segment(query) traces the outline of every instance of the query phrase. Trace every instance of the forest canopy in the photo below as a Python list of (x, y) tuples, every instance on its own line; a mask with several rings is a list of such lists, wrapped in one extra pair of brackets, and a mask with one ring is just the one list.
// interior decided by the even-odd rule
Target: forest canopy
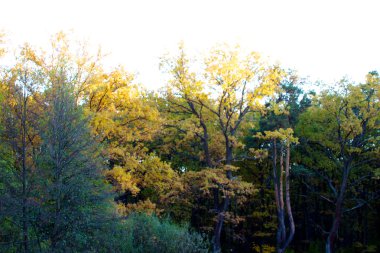
[[(294, 252), (377, 252), (380, 248), (379, 214), (380, 208), (380, 74), (369, 69), (362, 84), (346, 80), (319, 87), (296, 72), (268, 62), (257, 52), (244, 52), (237, 46), (217, 45), (204, 56), (189, 57), (184, 43), (180, 43), (176, 52), (162, 57), (158, 65), (168, 80), (159, 90), (150, 90), (139, 85), (132, 73), (120, 66), (109, 69), (104, 67), (102, 52), (93, 54), (82, 44), (75, 43), (62, 31), (53, 37), (48, 48), (42, 49), (26, 44), (16, 51), (10, 64), (0, 66), (0, 252)], [(8, 50), (0, 46), (0, 58)]]

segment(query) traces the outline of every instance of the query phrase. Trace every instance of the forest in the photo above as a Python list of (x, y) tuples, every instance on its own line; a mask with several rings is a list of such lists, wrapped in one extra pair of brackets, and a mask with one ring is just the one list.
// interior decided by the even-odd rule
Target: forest
[[(103, 67), (103, 53), (91, 53), (84, 44), (74, 42), (63, 32), (53, 35), (49, 48), (41, 49), (27, 43), (20, 47), (9, 63), (0, 65), (0, 252), (215, 252), (254, 252), (259, 253), (324, 252), (359, 253), (380, 252), (380, 75), (375, 69), (363, 74), (363, 83), (357, 83), (345, 78), (336, 83), (318, 85), (290, 70), (268, 62), (258, 52), (245, 52), (237, 46), (216, 45), (204, 56), (190, 57), (186, 50), (186, 44), (180, 43), (175, 53), (162, 55), (158, 66), (167, 80), (158, 90), (150, 90), (136, 82), (134, 75), (120, 65), (110, 69)], [(0, 47), (0, 54), (4, 57), (8, 48)]]

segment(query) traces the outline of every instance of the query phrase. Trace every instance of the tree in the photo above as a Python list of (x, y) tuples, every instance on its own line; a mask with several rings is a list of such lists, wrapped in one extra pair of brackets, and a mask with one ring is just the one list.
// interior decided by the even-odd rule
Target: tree
[(104, 73), (94, 80), (87, 92), (85, 98), (85, 106), (88, 113), (92, 118), (90, 123), (93, 135), (97, 136), (100, 142), (104, 145), (109, 169), (106, 173), (107, 178), (118, 194), (117, 202), (121, 205), (119, 209), (125, 216), (134, 210), (143, 209), (159, 213), (160, 199), (177, 180), (178, 176), (168, 163), (162, 162), (157, 155), (149, 152), (148, 143), (153, 140), (156, 134), (161, 128), (161, 121), (158, 110), (154, 106), (153, 99), (133, 81), (133, 76), (121, 69), (116, 69), (109, 73)]
[[(297, 138), (293, 137), (293, 131), (291, 128), (285, 129), (280, 128), (278, 131), (265, 131), (264, 135), (258, 133), (257, 137), (264, 139), (270, 140), (272, 148), (273, 174), (274, 187), (275, 199), (277, 210), (278, 225), (276, 238), (277, 244), (277, 252), (283, 253), (293, 239), (295, 231), (295, 224), (291, 207), (290, 192), (290, 154), (291, 150), (290, 148), (291, 144), (299, 142)], [(286, 205), (286, 212), (288, 216), (289, 224), (289, 235), (287, 236), (285, 221), (285, 207)], [(285, 206), (284, 204), (284, 172), (285, 173)], [(284, 162), (285, 164), (285, 171), (284, 168)]]
[[(228, 166), (232, 164), (233, 160), (233, 151), (239, 144), (238, 138), (239, 130), (247, 118), (247, 115), (255, 111), (258, 112), (262, 109), (261, 101), (274, 92), (279, 83), (281, 72), (277, 67), (269, 68), (263, 64), (258, 54), (253, 52), (242, 59), (237, 50), (223, 50), (216, 48), (206, 60), (206, 79), (211, 88), (214, 92), (216, 97), (214, 107), (201, 103), (201, 104), (207, 107), (218, 119), (220, 129), (224, 137), (225, 151), (225, 158), (224, 163)], [(224, 213), (228, 207), (230, 200), (228, 196), (225, 196), (220, 209), (219, 208), (217, 223), (215, 228), (214, 243), (214, 252), (220, 251), (220, 236), (224, 218)], [(227, 169), (225, 174), (229, 180), (233, 180), (232, 171)]]
[[(3, 172), (9, 176), (10, 182), (3, 182), (7, 185), (3, 200), (6, 204), (3, 211), (4, 216), (12, 220), (17, 223), (20, 221), (22, 234), (21, 244), (24, 252), (30, 252), (30, 228), (32, 217), (32, 213), (30, 203), (30, 193), (33, 187), (33, 181), (35, 165), (32, 160), (39, 142), (37, 135), (36, 121), (32, 114), (37, 113), (36, 97), (33, 93), (34, 86), (33, 82), (35, 77), (33, 67), (29, 65), (24, 57), (20, 57), (18, 64), (8, 69), (3, 69), (2, 77), (1, 90), (3, 97), (1, 103), (2, 107), (1, 118), (4, 128), (1, 134), (1, 140), (9, 151), (2, 154), (6, 156), (8, 165)], [(25, 46), (21, 52), (27, 51), (29, 47)]]
[(296, 130), (298, 134), (304, 137), (311, 143), (319, 147), (330, 162), (329, 169), (316, 170), (316, 173), (325, 180), (330, 190), (330, 197), (323, 197), (334, 205), (334, 211), (330, 229), (326, 232), (327, 236), (326, 241), (326, 252), (332, 252), (334, 249), (334, 244), (337, 237), (343, 214), (348, 211), (363, 206), (367, 201), (358, 201), (356, 205), (350, 208), (345, 208), (345, 196), (349, 186), (355, 184), (352, 180), (353, 174), (360, 175), (359, 178), (364, 177), (361, 181), (369, 176), (362, 174), (364, 167), (372, 162), (378, 155), (378, 144), (379, 96), (379, 77), (376, 72), (372, 72), (367, 75), (367, 81), (365, 84), (355, 85), (344, 83), (339, 87), (342, 89), (324, 91), (316, 103), (301, 116), (299, 125)]
[[(160, 105), (163, 115), (167, 115), (165, 127), (176, 131), (184, 137), (181, 138), (188, 142), (192, 139), (197, 139), (201, 144), (200, 149), (202, 153), (198, 159), (201, 166), (211, 168), (216, 166), (221, 157), (216, 157), (215, 153), (212, 149), (218, 144), (210, 145), (210, 142), (215, 139), (216, 132), (213, 128), (213, 122), (216, 120), (203, 104), (205, 103), (210, 104), (209, 95), (205, 90), (205, 84), (196, 73), (190, 70), (190, 61), (185, 52), (184, 45), (181, 43), (179, 47), (179, 52), (178, 56), (171, 58), (163, 58), (160, 67), (170, 74), (172, 78), (164, 89), (163, 94), (164, 100)], [(193, 153), (196, 153), (196, 151), (189, 150)], [(194, 158), (197, 154), (193, 154)], [(180, 148), (177, 145), (176, 149)], [(183, 165), (183, 158), (181, 164)]]
[(101, 162), (97, 148), (97, 144), (93, 141), (81, 108), (76, 105), (71, 86), (65, 80), (66, 75), (58, 76), (53, 87), (46, 91), (45, 112), (44, 122), (41, 122), (43, 131), (41, 135), (42, 140), (41, 153), (37, 159), (39, 174), (41, 179), (38, 183), (37, 203), (40, 203), (38, 214), (38, 227), (42, 238), (46, 238), (51, 252), (61, 252), (70, 250), (81, 250), (92, 247), (92, 242), (96, 233), (108, 220), (112, 220), (112, 216), (107, 218), (111, 213), (106, 210), (110, 203), (107, 199), (108, 194), (102, 183), (101, 168)]
[[(283, 72), (277, 67), (267, 66), (260, 58), (259, 54), (253, 52), (243, 56), (237, 48), (231, 48), (215, 47), (205, 59), (205, 68), (199, 75), (205, 78), (196, 77), (198, 76), (189, 70), (187, 59), (181, 47), (180, 54), (178, 58), (170, 62), (169, 66), (174, 79), (168, 91), (170, 103), (174, 105), (170, 107), (179, 112), (192, 115), (196, 119), (196, 123), (202, 130), (197, 136), (202, 143), (206, 164), (213, 165), (209, 150), (210, 131), (209, 126), (217, 125), (216, 132), (222, 137), (224, 148), (223, 152), (224, 158), (214, 163), (218, 166), (225, 165), (227, 180), (233, 181), (233, 171), (234, 152), (241, 144), (240, 138), (244, 124), (248, 125), (248, 115), (255, 112), (261, 112), (264, 108), (262, 102), (275, 91)], [(214, 232), (214, 252), (219, 252), (221, 248), (220, 240), (225, 214), (230, 204), (230, 196), (223, 194), (223, 190), (216, 189), (214, 196), (217, 213), (217, 220)], [(219, 201), (221, 196), (224, 201)]]
[[(276, 139), (276, 159), (273, 153), (273, 140), (264, 138), (263, 134), (267, 132), (272, 135), (276, 133), (280, 135), (279, 130), (286, 132), (284, 129), (293, 129), (298, 121), (299, 116), (310, 104), (309, 94), (305, 94), (302, 88), (305, 81), (297, 76), (293, 71), (284, 71), (279, 87), (269, 100), (265, 100), (265, 115), (257, 119), (258, 123), (250, 131), (252, 135), (246, 134), (244, 152), (246, 156), (251, 157), (250, 160), (241, 165), (244, 172), (243, 176), (250, 178), (255, 184), (259, 191), (259, 198), (251, 201), (251, 203), (256, 203), (252, 207), (254, 215), (252, 222), (252, 229), (254, 231), (254, 237), (255, 251), (260, 252), (265, 249), (275, 251), (275, 244), (272, 240), (275, 236), (277, 228), (279, 218), (274, 210), (277, 204), (272, 197), (278, 195), (273, 192), (270, 182), (273, 180), (273, 163), (274, 157), (279, 168), (279, 158), (282, 154), (284, 162), (286, 159), (286, 145), (283, 140)], [(295, 167), (293, 163), (292, 169), (291, 198), (293, 205), (297, 197), (294, 193), (299, 187), (296, 186), (297, 182), (294, 177)], [(290, 152), (294, 155), (294, 145), (290, 145)], [(284, 153), (279, 152), (282, 146)], [(284, 243), (278, 242), (276, 243), (281, 246)], [(274, 183), (279, 185), (279, 179)], [(295, 208), (293, 216), (298, 211)], [(280, 175), (280, 171), (276, 170), (278, 175)], [(258, 140), (257, 136), (261, 136)]]
[[(107, 211), (109, 202), (101, 201), (106, 194), (99, 169), (99, 152), (84, 144), (93, 142), (87, 127), (88, 121), (84, 119), (78, 104), (77, 85), (80, 81), (73, 72), (74, 60), (70, 56), (66, 46), (56, 45), (63, 42), (65, 37), (59, 35), (50, 57), (26, 45), (21, 50), (16, 64), (2, 73), (1, 92), (5, 95), (2, 103), (1, 118), (4, 128), (1, 134), (1, 140), (5, 147), (0, 154), (7, 166), (1, 166), (1, 201), (1, 220), (11, 228), (8, 232), (14, 233), (9, 235), (9, 240), (4, 242), (6, 252), (14, 250), (27, 252), (42, 251), (55, 244), (57, 251), (67, 248), (82, 247), (85, 241), (91, 240), (94, 246), (99, 238), (97, 232), (102, 224), (101, 217), (108, 214), (110, 219), (114, 218), (112, 212)], [(78, 241), (77, 245), (63, 245), (67, 238), (74, 235), (75, 227), (78, 235), (73, 242)], [(97, 226), (92, 225), (93, 231), (86, 231), (97, 215)], [(85, 206), (75, 205), (79, 202), (83, 202)], [(87, 187), (85, 192), (80, 186)], [(98, 210), (92, 213), (92, 208)], [(75, 212), (76, 216), (69, 216)]]

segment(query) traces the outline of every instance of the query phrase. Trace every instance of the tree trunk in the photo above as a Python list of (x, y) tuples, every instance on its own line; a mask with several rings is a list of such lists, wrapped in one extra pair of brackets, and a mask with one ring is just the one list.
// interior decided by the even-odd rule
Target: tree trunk
[[(285, 171), (284, 171), (284, 151), (283, 144), (281, 144), (280, 155), (280, 176), (278, 175), (277, 170), (277, 156), (278, 158), (277, 149), (277, 145), (276, 140), (273, 140), (273, 174), (274, 180), (275, 198), (277, 210), (278, 225), (277, 229), (276, 240), (277, 253), (284, 253), (286, 249), (289, 245), (293, 239), (295, 232), (295, 225), (293, 217), (291, 208), (290, 193), (290, 144), (287, 144), (286, 148), (286, 152)], [(289, 224), (289, 234), (288, 237), (286, 231), (285, 218), (285, 209), (283, 187), (284, 173), (285, 172), (285, 191), (286, 211), (288, 216)]]
[[(277, 214), (278, 221), (279, 223), (277, 224), (280, 224), (280, 220), (279, 220), (281, 216), (280, 213), (280, 203), (279, 184), (279, 180), (277, 174), (277, 144), (275, 138), (273, 141), (273, 155), (272, 159), (273, 165), (273, 175), (274, 187), (275, 199)], [(281, 239), (281, 229), (279, 225), (278, 226), (278, 227), (276, 235), (276, 243), (278, 249), (280, 247)]]
[(276, 243), (277, 251), (281, 253), (282, 244), (286, 237), (286, 231), (284, 217), (284, 212), (283, 191), (283, 187), (282, 183), (283, 175), (282, 169), (283, 171), (283, 164), (282, 149), (281, 147), (280, 154), (280, 176), (278, 175), (277, 160), (278, 155), (277, 152), (277, 144), (276, 140), (273, 140), (273, 171), (274, 183), (275, 199), (277, 211), (277, 217), (278, 223), (276, 237)]
[(279, 223), (281, 227), (281, 244), (285, 241), (286, 237), (285, 217), (284, 201), (283, 190), (283, 177), (284, 173), (283, 160), (283, 147), (281, 144), (280, 153), (280, 171), (279, 190), (280, 210), (280, 221)]
[[(217, 221), (214, 232), (214, 236), (213, 251), (214, 253), (218, 253), (221, 252), (221, 243), (220, 241), (222, 228), (223, 226), (225, 216), (225, 212), (227, 211), (229, 204), (230, 200), (228, 196), (224, 196), (222, 207), (218, 210)], [(233, 157), (232, 154), (232, 146), (230, 142), (228, 137), (224, 137), (226, 138), (226, 165), (231, 165)], [(227, 178), (231, 180), (232, 178), (232, 173), (229, 169), (226, 173)]]
[(22, 221), (23, 241), (23, 245), (24, 251), (25, 253), (29, 252), (29, 248), (28, 227), (28, 222), (27, 197), (27, 179), (26, 156), (26, 121), (26, 106), (27, 100), (23, 91), (22, 117), (21, 119), (22, 140), (22, 197)]
[(232, 150), (233, 152), (232, 143), (231, 145), (230, 141), (228, 137), (224, 137), (226, 138), (226, 158), (225, 156), (226, 161), (225, 163), (226, 165), (230, 165), (232, 164), (233, 156)]
[(343, 212), (343, 205), (344, 195), (346, 190), (350, 168), (350, 161), (346, 161), (344, 167), (343, 174), (343, 178), (338, 197), (335, 206), (335, 210), (333, 222), (326, 241), (326, 253), (330, 253), (334, 251), (334, 243), (337, 236)]
[(209, 142), (209, 137), (207, 128), (206, 124), (202, 121), (200, 122), (203, 129), (203, 148), (205, 155), (205, 160), (207, 167), (211, 168), (212, 167), (213, 167), (211, 160), (211, 158), (210, 154), (208, 140)]
[(220, 239), (225, 216), (225, 210), (227, 210), (229, 203), (229, 199), (230, 198), (226, 197), (223, 202), (223, 204), (221, 210), (218, 211), (217, 222), (216, 227), (215, 225), (214, 238), (213, 251), (214, 253), (218, 253), (221, 252), (221, 243)]
[(295, 232), (295, 225), (293, 217), (291, 208), (290, 193), (290, 146), (288, 143), (286, 153), (286, 161), (285, 170), (286, 176), (286, 184), (285, 188), (286, 192), (286, 207), (289, 223), (290, 229), (288, 238), (282, 248), (282, 249), (284, 253), (287, 247), (288, 247), (290, 243), (293, 239)]

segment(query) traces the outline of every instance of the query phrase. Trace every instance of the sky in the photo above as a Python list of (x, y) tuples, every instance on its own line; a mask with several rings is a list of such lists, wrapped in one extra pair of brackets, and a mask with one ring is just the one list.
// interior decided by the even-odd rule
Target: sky
[(159, 58), (167, 52), (175, 52), (180, 41), (184, 41), (186, 48), (195, 55), (202, 55), (216, 43), (240, 44), (243, 49), (256, 51), (287, 68), (296, 69), (301, 76), (329, 83), (339, 80), (344, 76), (358, 82), (363, 80), (366, 73), (372, 70), (380, 70), (380, 29), (379, 0), (316, 0), (249, 0), (216, 0), (133, 0), (109, 0), (105, 1), (89, 0), (0, 0), (1, 11), (0, 18), (0, 30), (6, 31), (9, 48), (15, 48), (27, 42), (37, 46), (46, 46), (51, 36), (59, 31), (72, 32), (79, 40), (86, 39), (94, 47), (101, 46), (103, 51), (108, 53), (104, 64), (111, 66), (123, 65), (126, 70), (137, 74), (137, 80), (150, 88), (157, 88), (163, 85), (164, 80), (159, 68)]

